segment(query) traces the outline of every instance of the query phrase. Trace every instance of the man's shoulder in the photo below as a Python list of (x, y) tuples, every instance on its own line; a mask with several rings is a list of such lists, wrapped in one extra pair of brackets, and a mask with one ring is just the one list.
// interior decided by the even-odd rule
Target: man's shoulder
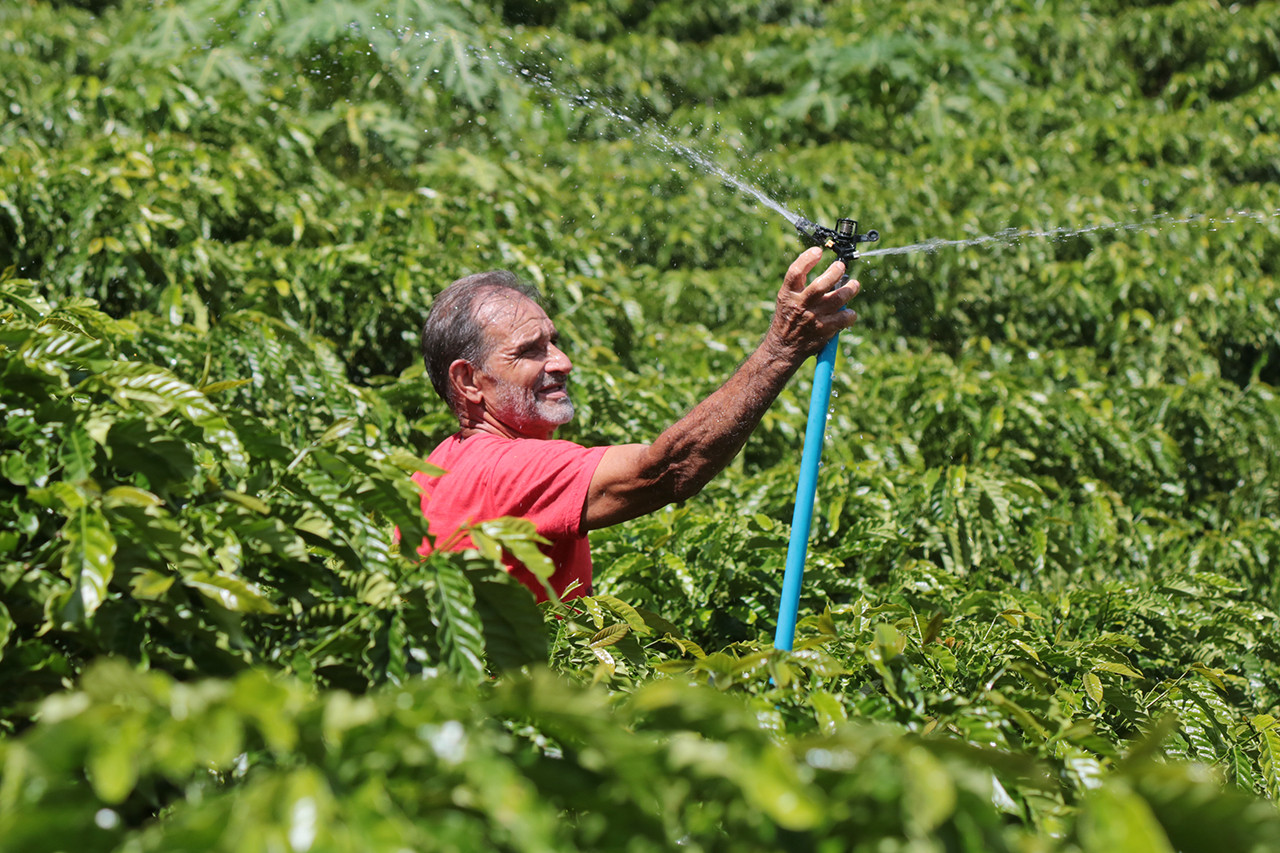
[(485, 432), (457, 432), (440, 442), (430, 454), (429, 459), (435, 457), (449, 457), (478, 452), (489, 454), (514, 450), (519, 451), (532, 449), (535, 445), (544, 445), (552, 443), (530, 438), (512, 438)]
[(461, 461), (482, 460), (487, 463), (508, 462), (516, 460), (549, 460), (580, 456), (591, 456), (602, 454), (607, 448), (589, 448), (571, 441), (559, 439), (513, 438), (482, 432), (466, 434), (459, 432), (442, 441), (428, 457), (428, 462), (448, 469), (450, 463), (456, 465)]

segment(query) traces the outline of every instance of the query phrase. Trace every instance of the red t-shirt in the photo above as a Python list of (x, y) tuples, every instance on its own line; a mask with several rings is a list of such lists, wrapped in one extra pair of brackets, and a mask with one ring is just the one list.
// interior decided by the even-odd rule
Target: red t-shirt
[[(447, 472), (438, 478), (418, 472), (413, 478), (423, 489), (421, 505), (433, 541), (442, 542), (461, 527), (506, 516), (532, 520), (538, 533), (553, 543), (542, 547), (556, 567), (550, 583), (559, 596), (575, 581), (579, 583), (569, 594), (570, 598), (591, 594), (592, 566), (588, 540), (580, 525), (589, 483), (607, 447), (586, 448), (564, 440), (513, 439), (482, 433), (464, 437), (457, 433), (441, 443), (426, 460)], [(504, 552), (504, 561), (509, 572), (533, 591), (539, 602), (547, 598), (541, 583), (521, 562)], [(471, 537), (463, 535), (452, 549), (459, 550), (474, 547)], [(425, 540), (418, 553), (428, 554), (432, 546)]]

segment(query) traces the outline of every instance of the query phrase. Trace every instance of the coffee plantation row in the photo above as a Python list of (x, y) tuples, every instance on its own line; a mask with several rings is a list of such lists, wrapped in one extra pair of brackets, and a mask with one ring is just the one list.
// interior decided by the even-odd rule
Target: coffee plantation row
[[(1258, 851), (1280, 847), (1280, 186), (1280, 43), (1271, 2), (827, 3), (810, 0), (573, 3), (398, 0), (14, 0), (0, 8), (0, 819), (0, 851), (550, 850)], [(578, 416), (559, 435), (586, 444), (650, 440), (717, 386), (764, 334), (782, 271), (802, 247), (782, 210), (827, 223), (848, 215), (883, 236), (857, 268), (859, 324), (842, 338), (794, 652), (772, 648), (810, 381), (803, 369), (726, 472), (694, 500), (592, 535), (598, 595), (540, 606), (499, 568), (503, 547), (548, 572), (527, 522), (497, 519), (474, 530), (478, 550), (420, 559), (397, 546), (425, 535), (411, 474), (452, 425), (420, 367), (416, 336), (434, 293), (466, 272), (505, 266), (541, 288), (572, 355)]]

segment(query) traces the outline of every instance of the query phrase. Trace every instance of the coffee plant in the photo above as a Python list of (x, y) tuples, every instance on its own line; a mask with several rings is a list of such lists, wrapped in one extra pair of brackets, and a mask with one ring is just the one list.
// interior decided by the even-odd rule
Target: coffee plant
[[(1280, 846), (1280, 46), (1273, 4), (1204, 2), (766, 3), (213, 0), (10, 0), (0, 21), (0, 851), (548, 850), (1266, 851)], [(425, 531), (412, 475), (453, 425), (419, 364), (417, 333), (435, 292), (465, 273), (507, 267), (541, 289), (573, 359), (578, 416), (559, 435), (588, 445), (650, 440), (715, 388), (760, 340), (782, 272), (801, 247), (788, 216), (827, 222), (850, 215), (883, 236), (857, 265), (859, 323), (842, 337), (794, 651), (772, 647), (811, 379), (803, 368), (730, 467), (697, 498), (593, 535), (595, 595), (539, 605), (500, 568), (504, 548), (545, 576), (551, 570), (527, 521), (495, 518), (474, 528), (475, 550), (417, 556)]]

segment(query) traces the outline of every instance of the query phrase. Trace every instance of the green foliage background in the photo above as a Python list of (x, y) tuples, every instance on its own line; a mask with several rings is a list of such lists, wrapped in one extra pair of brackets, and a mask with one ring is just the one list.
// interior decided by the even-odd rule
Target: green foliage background
[[(12, 0), (0, 10), (0, 850), (163, 850), (1269, 850), (1280, 844), (1280, 521), (1280, 44), (1274, 2), (761, 3), (213, 0)], [(508, 519), (477, 530), (478, 552), (408, 560), (394, 542), (423, 536), (410, 474), (451, 426), (416, 362), (416, 333), (434, 292), (464, 273), (505, 266), (542, 287), (573, 354), (580, 416), (564, 436), (586, 443), (648, 440), (713, 389), (763, 334), (781, 272), (800, 247), (789, 224), (762, 199), (821, 222), (853, 214), (889, 249), (860, 263), (859, 326), (843, 337), (795, 652), (771, 647), (808, 392), (804, 374), (782, 395), (733, 467), (695, 500), (593, 535), (599, 596), (540, 608), (498, 568), (502, 546), (538, 561), (528, 527)]]

